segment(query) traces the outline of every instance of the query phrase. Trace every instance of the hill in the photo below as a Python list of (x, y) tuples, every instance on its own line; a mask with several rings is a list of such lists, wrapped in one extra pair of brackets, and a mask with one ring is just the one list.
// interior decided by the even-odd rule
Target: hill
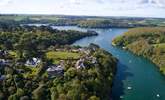
[(165, 74), (165, 28), (163, 27), (145, 27), (143, 28), (135, 28), (131, 29), (127, 32), (122, 35), (115, 38), (112, 43), (115, 46), (119, 46), (127, 49), (138, 55), (143, 56), (149, 59), (158, 66), (158, 67), (163, 74)]

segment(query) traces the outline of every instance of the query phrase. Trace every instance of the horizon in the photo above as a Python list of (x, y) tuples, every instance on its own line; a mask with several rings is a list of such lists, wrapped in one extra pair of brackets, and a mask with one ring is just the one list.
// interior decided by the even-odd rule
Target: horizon
[(3, 14), (33, 14), (50, 15), (54, 15), (83, 16), (101, 16), (105, 17), (109, 16), (116, 17), (132, 17), (159, 18), (165, 18), (165, 12), (164, 14), (165, 8), (165, 1), (161, 0), (138, 0), (134, 1), (130, 0), (93, 0), (89, 1), (85, 0), (46, 0), (48, 1), (32, 0), (0, 0), (0, 13)]
[(26, 14), (22, 13), (23, 14), (15, 13), (5, 13), (7, 14), (3, 13), (0, 13), (0, 16), (23, 16), (21, 15), (26, 16), (55, 16), (70, 17), (87, 17), (85, 18), (91, 17), (98, 18), (96, 17), (101, 18), (144, 18), (145, 19), (149, 18), (153, 19), (151, 18), (156, 19), (165, 19), (165, 17), (156, 17), (148, 16), (150, 17), (144, 16), (145, 17), (137, 16), (114, 16), (116, 15), (112, 16), (105, 16), (107, 15), (103, 16), (101, 16), (97, 15), (99, 16), (95, 15), (74, 15), (60, 14), (29, 14), (31, 13), (28, 14), (24, 13)]

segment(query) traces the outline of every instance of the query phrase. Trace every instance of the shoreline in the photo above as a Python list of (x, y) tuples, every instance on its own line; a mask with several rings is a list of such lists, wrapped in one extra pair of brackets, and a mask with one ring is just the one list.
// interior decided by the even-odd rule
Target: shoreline
[(119, 47), (120, 49), (125, 50), (130, 52), (136, 56), (142, 57), (148, 60), (156, 66), (156, 67), (163, 76), (165, 76), (165, 73), (164, 75), (163, 70), (162, 72), (160, 68), (162, 67), (160, 66), (153, 61), (148, 57), (143, 55), (139, 55), (130, 50), (126, 47), (124, 48), (121, 46), (116, 46), (118, 45), (113, 42), (110, 44), (115, 47)]

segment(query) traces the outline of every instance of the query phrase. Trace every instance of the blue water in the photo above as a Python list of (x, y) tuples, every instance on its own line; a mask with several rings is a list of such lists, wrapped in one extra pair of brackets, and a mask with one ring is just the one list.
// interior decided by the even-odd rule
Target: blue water
[[(85, 38), (78, 41), (73, 44), (74, 45), (87, 46), (91, 43), (93, 43), (97, 44), (102, 48), (108, 51), (120, 60), (119, 61), (117, 67), (117, 71), (116, 76), (114, 80), (114, 84), (112, 90), (112, 96), (113, 100), (165, 100), (165, 77), (161, 75), (156, 66), (148, 60), (147, 60), (142, 57), (136, 56), (133, 54), (122, 49), (111, 46), (111, 42), (113, 38), (127, 31), (129, 29), (117, 28), (113, 28), (109, 29), (92, 29), (98, 32), (99, 34), (98, 36), (90, 37)], [(87, 29), (83, 28), (79, 28), (72, 26), (63, 26), (59, 27), (53, 27), (63, 30), (63, 29), (68, 30), (70, 29), (82, 31), (87, 31)], [(128, 87), (130, 87), (133, 89), (128, 90)], [(159, 96), (161, 97), (157, 97), (157, 94), (161, 95)]]

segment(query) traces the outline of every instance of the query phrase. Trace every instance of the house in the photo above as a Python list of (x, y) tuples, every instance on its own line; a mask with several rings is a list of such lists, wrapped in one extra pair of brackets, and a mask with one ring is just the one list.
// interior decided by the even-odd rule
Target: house
[(9, 65), (9, 61), (4, 59), (0, 59), (0, 65)]
[(0, 50), (0, 57), (4, 57), (4, 56), (8, 55), (8, 52), (4, 50)]
[(87, 48), (79, 48), (79, 52), (84, 53), (85, 53), (86, 49)]
[(71, 51), (71, 52), (78, 53), (79, 53), (80, 50), (78, 49), (74, 49), (72, 50)]
[(64, 60), (60, 60), (60, 64), (56, 67), (59, 67), (64, 68), (65, 67), (65, 63)]
[(34, 58), (27, 60), (25, 64), (25, 66), (27, 66), (36, 67), (40, 62), (41, 64), (41, 60), (37, 58)]
[(4, 75), (0, 75), (0, 81), (1, 81), (5, 80), (6, 76)]
[(96, 57), (92, 57), (92, 63), (95, 64), (97, 63), (97, 61)]
[(16, 69), (17, 73), (25, 73), (25, 70), (21, 69)]
[(61, 52), (62, 51), (66, 51), (63, 49), (57, 49), (55, 50)]
[(78, 70), (79, 69), (85, 68), (84, 63), (84, 59), (81, 58), (81, 59), (76, 62), (75, 66)]
[(86, 53), (84, 54), (88, 55), (92, 52), (87, 48), (80, 48), (78, 51), (81, 53)]
[(86, 50), (83, 52), (87, 55), (89, 55), (91, 51), (90, 50)]
[(48, 75), (52, 77), (56, 76), (60, 76), (63, 75), (64, 71), (65, 70), (61, 67), (56, 65), (51, 65), (53, 66), (49, 66), (48, 70), (47, 68)]

